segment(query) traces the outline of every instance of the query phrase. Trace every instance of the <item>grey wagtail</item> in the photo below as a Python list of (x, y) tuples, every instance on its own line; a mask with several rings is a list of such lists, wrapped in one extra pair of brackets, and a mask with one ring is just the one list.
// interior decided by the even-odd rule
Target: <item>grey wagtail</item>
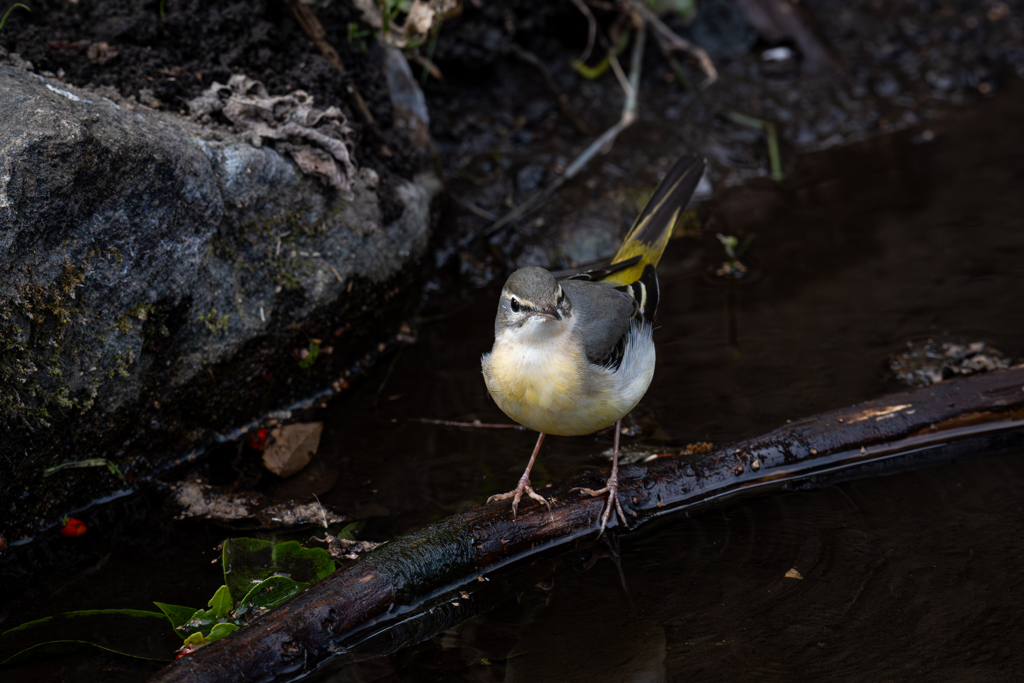
[(618, 481), (617, 459), (622, 418), (638, 404), (652, 381), (656, 358), (652, 334), (659, 296), (656, 268), (679, 215), (692, 196), (707, 164), (704, 159), (686, 156), (675, 163), (636, 220), (609, 267), (571, 275), (560, 282), (549, 271), (538, 267), (521, 268), (510, 275), (501, 292), (495, 323), (495, 338), (491, 352), (482, 356), (482, 372), (490, 395), (510, 419), (541, 433), (516, 490), (488, 498), (488, 502), (511, 498), (514, 517), (523, 493), (550, 508), (550, 504), (530, 486), (530, 473), (546, 433), (567, 436), (588, 434), (615, 424), (612, 470), (604, 489), (580, 489), (591, 496), (609, 495), (601, 517), (602, 534), (613, 507), (625, 524), (625, 517), (617, 497)]

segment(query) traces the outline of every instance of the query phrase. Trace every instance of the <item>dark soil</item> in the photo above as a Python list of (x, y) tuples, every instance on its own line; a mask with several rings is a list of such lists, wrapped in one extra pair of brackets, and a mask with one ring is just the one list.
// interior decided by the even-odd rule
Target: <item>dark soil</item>
[[(198, 0), (110, 0), (72, 4), (62, 0), (32, 1), (32, 14), (15, 10), (0, 37), (0, 45), (32, 62), (38, 71), (50, 71), (78, 86), (113, 86), (125, 97), (137, 97), (145, 88), (167, 109), (187, 112), (187, 102), (215, 82), (226, 83), (233, 73), (243, 73), (264, 83), (272, 93), (281, 94), (298, 89), (311, 93), (319, 104), (342, 106), (360, 134), (356, 155), (357, 163), (382, 171), (410, 174), (409, 157), (400, 153), (408, 147), (391, 132), (391, 106), (378, 60), (342, 38), (332, 40), (347, 70), (338, 72), (317, 50), (295, 22), (285, 2), (276, 0), (248, 2), (206, 2)], [(329, 36), (347, 36), (349, 24), (359, 21), (358, 11), (348, 2), (332, 2), (316, 11)], [(374, 115), (377, 124), (367, 127), (348, 106), (347, 86), (357, 87)], [(89, 45), (107, 42), (118, 54), (102, 65), (89, 57)], [(375, 152), (383, 142), (400, 154), (383, 158)]]
[[(803, 3), (798, 28), (781, 34), (751, 20), (742, 8), (769, 2), (704, 0), (690, 25), (670, 16), (668, 24), (709, 52), (719, 72), (719, 82), (700, 93), (679, 83), (651, 35), (648, 39), (640, 99), (641, 127), (645, 116), (667, 128), (672, 139), (657, 138), (657, 152), (614, 149), (611, 156), (590, 164), (598, 196), (629, 178), (642, 185), (652, 183), (675, 154), (696, 149), (712, 158), (712, 179), (726, 178), (728, 184), (769, 173), (765, 134), (725, 119), (733, 111), (777, 122), (785, 160), (792, 149), (813, 150), (899, 129), (923, 127), (950, 105), (963, 105), (993, 96), (1014, 73), (1024, 77), (1024, 0), (1001, 3), (814, 0)], [(319, 0), (311, 5), (347, 69), (335, 70), (300, 29), (283, 0), (201, 2), (197, 0), (109, 0), (72, 4), (63, 0), (38, 0), (30, 13), (15, 10), (0, 35), (0, 46), (77, 85), (113, 86), (125, 97), (154, 97), (170, 110), (187, 111), (186, 103), (215, 81), (224, 82), (235, 72), (263, 81), (273, 95), (302, 88), (321, 104), (341, 106), (358, 132), (357, 163), (408, 177), (416, 166), (401, 133), (392, 129), (391, 109), (373, 36), (350, 1)], [(586, 45), (587, 22), (569, 1), (517, 0), (509, 2), (465, 2), (462, 14), (443, 23), (433, 57), (445, 79), (425, 81), (434, 137), (451, 191), (498, 216), (545, 184), (595, 136), (618, 119), (623, 95), (613, 75), (586, 81), (571, 67)], [(551, 231), (523, 226), (498, 242), (504, 250), (532, 262), (572, 261), (574, 255), (535, 250)], [(566, 107), (588, 129), (585, 135), (563, 115), (537, 68), (515, 55), (524, 50), (540, 58), (567, 99)], [(461, 235), (478, 231), (487, 220), (455, 207), (450, 225)], [(377, 121), (368, 125), (349, 105), (348, 85), (358, 88)], [(542, 225), (561, 224), (574, 208), (553, 202)], [(89, 57), (89, 45), (108, 43), (118, 55), (101, 64)], [(620, 11), (594, 8), (602, 33), (621, 20)], [(676, 54), (692, 86), (704, 80), (694, 61)], [(766, 61), (766, 49), (790, 47), (792, 60)], [(489, 270), (510, 268), (479, 252)], [(604, 53), (598, 44), (588, 62), (595, 64)], [(594, 257), (592, 243), (578, 255)]]

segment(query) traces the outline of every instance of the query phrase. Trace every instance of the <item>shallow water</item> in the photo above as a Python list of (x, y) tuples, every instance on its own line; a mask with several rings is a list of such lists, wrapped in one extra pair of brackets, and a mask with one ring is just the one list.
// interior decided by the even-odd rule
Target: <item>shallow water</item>
[[(622, 543), (620, 574), (612, 560), (556, 573), (552, 588), (535, 588), (425, 644), (333, 674), (330, 681), (513, 681), (812, 680), (1017, 680), (1024, 665), (1024, 619), (1017, 607), (1024, 593), (1024, 459), (1008, 455), (750, 501), (691, 519), (678, 519)], [(886, 358), (911, 340), (942, 339), (984, 340), (1015, 359), (1024, 351), (1024, 159), (1023, 102), (1019, 87), (1000, 100), (933, 126), (934, 140), (924, 143), (919, 130), (806, 156), (784, 191), (764, 182), (728, 190), (704, 216), (707, 227), (700, 240), (674, 239), (660, 267), (663, 301), (656, 338), (660, 360), (654, 382), (637, 412), (646, 435), (625, 443), (659, 447), (703, 440), (726, 442), (765, 431), (791, 418), (835, 408), (901, 389), (886, 372)], [(449, 301), (428, 313), (448, 317), (421, 327), (419, 340), (350, 400), (336, 406), (338, 482), (328, 496), (335, 505), (354, 500), (386, 508), (396, 531), (457, 511), (514, 486), (535, 438), (530, 432), (451, 428), (408, 422), (419, 417), (507, 422), (488, 398), (479, 377), (478, 355), (489, 347), (496, 285), (465, 301)], [(542, 486), (581, 467), (604, 466), (610, 436), (546, 439), (534, 480)], [(751, 277), (731, 288), (708, 274), (725, 259), (713, 231), (755, 236), (750, 253)], [(804, 578), (784, 578), (791, 568)]]
[[(611, 559), (569, 568), (429, 642), (328, 675), (330, 681), (641, 681), (771, 679), (920, 680), (1018, 680), (1024, 665), (1024, 458), (1002, 456), (748, 501), (691, 518), (676, 518), (622, 541), (619, 569)], [(1024, 89), (1015, 83), (992, 102), (931, 124), (935, 139), (924, 143), (920, 129), (802, 157), (782, 189), (764, 181), (728, 189), (702, 208), (703, 235), (673, 240), (660, 266), (663, 302), (656, 334), (659, 358), (655, 381), (634, 416), (637, 434), (623, 444), (663, 450), (694, 441), (727, 442), (766, 431), (785, 421), (902, 389), (886, 372), (886, 357), (909, 341), (931, 338), (983, 340), (1017, 359), (1024, 351), (1024, 128)], [(383, 539), (479, 503), (514, 486), (536, 437), (525, 431), (453, 428), (413, 422), (414, 418), (508, 422), (485, 394), (478, 357), (489, 348), (499, 282), (479, 290), (462, 289), (443, 273), (418, 329), (419, 338), (327, 409), (325, 436), (315, 464), (271, 493), (279, 498), (319, 496), (326, 506), (370, 520), (364, 537)], [(123, 534), (116, 519), (96, 529), (96, 566), (86, 573), (31, 587), (32, 602), (13, 600), (3, 627), (63, 610), (106, 607), (146, 608), (150, 600), (203, 605), (220, 581), (213, 547), (226, 533), (198, 522), (172, 523), (158, 512), (159, 503), (139, 501)], [(149, 671), (100, 655), (25, 666), (4, 673), (4, 680), (95, 680), (138, 680)], [(583, 467), (605, 467), (606, 433), (590, 437), (546, 439), (533, 481), (540, 488)], [(752, 274), (730, 287), (709, 274), (725, 259), (714, 232), (755, 236), (747, 260)], [(658, 137), (650, 130), (621, 140), (622, 147)], [(803, 578), (784, 578), (794, 568)]]

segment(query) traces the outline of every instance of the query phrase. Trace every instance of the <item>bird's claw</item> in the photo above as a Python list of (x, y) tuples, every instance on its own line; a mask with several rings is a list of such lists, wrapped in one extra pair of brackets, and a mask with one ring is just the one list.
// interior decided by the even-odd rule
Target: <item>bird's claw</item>
[(610, 517), (613, 507), (624, 526), (627, 524), (625, 515), (617, 496), (618, 485), (617, 476), (613, 476), (608, 479), (605, 487), (601, 489), (595, 490), (587, 488), (575, 488), (571, 491), (579, 491), (594, 497), (609, 494), (601, 516), (601, 527), (598, 539), (604, 534), (607, 522)]
[(533, 499), (546, 506), (550, 512), (551, 508), (549, 501), (537, 493), (532, 487), (528, 478), (523, 476), (515, 490), (502, 494), (493, 495), (488, 498), (487, 503), (512, 498), (513, 500), (512, 504), (513, 518), (516, 518), (518, 505), (524, 492)]

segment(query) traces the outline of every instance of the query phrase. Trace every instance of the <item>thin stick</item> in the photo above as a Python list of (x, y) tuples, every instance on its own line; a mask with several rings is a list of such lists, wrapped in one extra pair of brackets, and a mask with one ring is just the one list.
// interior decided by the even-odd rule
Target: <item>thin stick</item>
[(595, 42), (597, 21), (590, 9), (583, 0), (572, 0), (573, 3), (582, 14), (584, 15), (588, 22), (588, 41), (585, 49), (577, 61), (582, 63), (586, 61), (590, 56)]
[(450, 426), (462, 428), (481, 428), (504, 429), (527, 430), (522, 425), (514, 424), (482, 423), (478, 421), (470, 422), (463, 422), (433, 419), (427, 418), (410, 418), (409, 422), (415, 422), (445, 426)]
[(548, 88), (555, 97), (562, 115), (574, 125), (583, 135), (591, 135), (589, 128), (568, 106), (568, 98), (557, 85), (546, 65), (535, 55), (513, 42), (510, 46), (511, 50), (514, 55), (538, 69), (541, 73)]
[(729, 119), (741, 125), (756, 129), (762, 130), (766, 133), (770, 165), (773, 179), (780, 183), (784, 178), (779, 148), (777, 130), (774, 122), (769, 121), (730, 110), (724, 113)]
[(635, 99), (635, 91), (629, 79), (624, 72), (618, 59), (614, 51), (610, 51), (608, 55), (610, 65), (620, 85), (623, 90), (627, 100), (632, 97)]
[[(635, 122), (637, 115), (637, 96), (639, 89), (643, 51), (646, 34), (646, 24), (641, 24), (634, 39), (629, 78), (623, 84), (625, 92), (625, 99), (620, 120), (589, 145), (548, 187), (532, 196), (492, 225), (485, 231), (484, 236), (488, 238), (496, 234), (506, 226), (532, 213), (551, 197), (563, 185), (577, 175), (582, 168), (600, 152), (607, 152), (619, 134)], [(477, 236), (473, 235), (463, 240), (466, 244)], [(613, 68), (617, 62), (611, 52)]]
[(491, 212), (479, 207), (472, 203), (454, 194), (449, 194), (450, 198), (458, 204), (472, 213), (482, 218), (492, 221), (498, 220), (498, 217)]
[(378, 406), (379, 398), (391, 375), (401, 355), (402, 350), (404, 350), (404, 346), (398, 349), (387, 370), (385, 376), (374, 397), (373, 406), (375, 410)]
[(693, 90), (689, 80), (678, 61), (674, 57), (671, 48), (665, 39), (659, 33), (655, 33), (659, 48), (662, 53), (663, 57), (668, 64), (671, 70), (679, 82), (681, 87), (686, 90)]
[(700, 85), (700, 89), (705, 89), (717, 81), (718, 75), (713, 63), (706, 51), (689, 41), (681, 37), (665, 24), (655, 12), (648, 7), (646, 3), (641, 0), (630, 0), (631, 4), (668, 44), (669, 49), (684, 51), (694, 56), (707, 76), (704, 82)]

